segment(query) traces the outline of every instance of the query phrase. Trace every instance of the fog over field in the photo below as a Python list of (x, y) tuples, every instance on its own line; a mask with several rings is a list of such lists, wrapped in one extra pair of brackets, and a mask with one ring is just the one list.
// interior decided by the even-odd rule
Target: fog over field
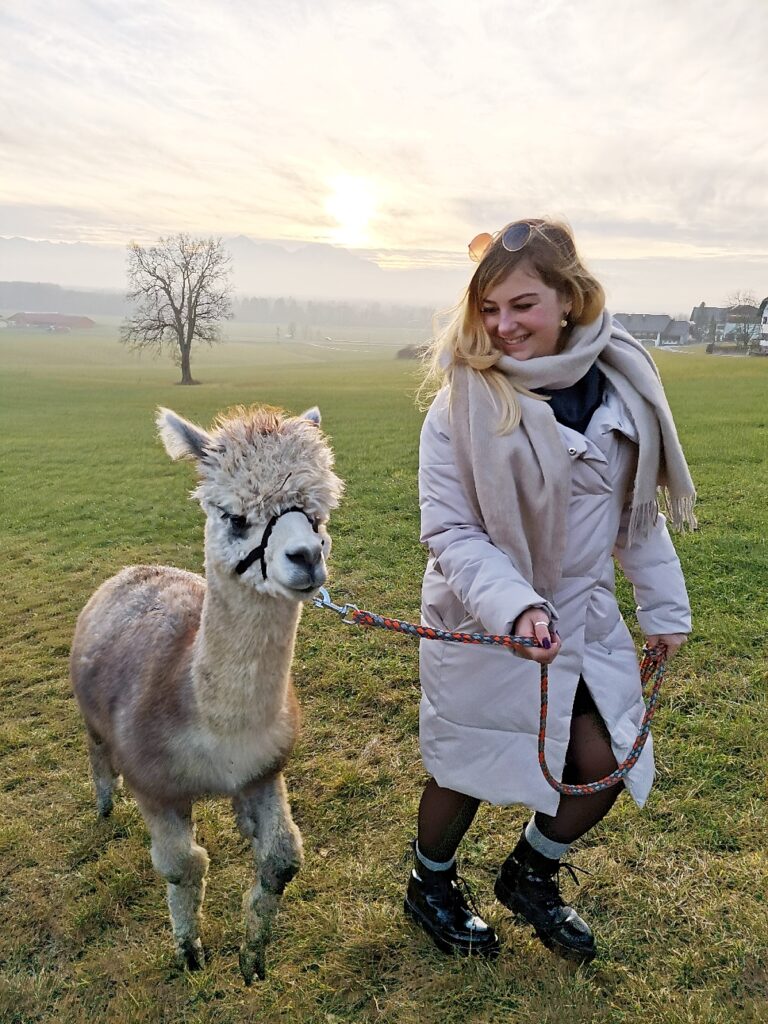
[[(351, 302), (375, 302), (444, 308), (457, 302), (475, 266), (467, 259), (453, 258), (448, 265), (431, 265), (425, 260), (415, 267), (383, 267), (367, 254), (324, 243), (292, 244), (254, 240), (241, 235), (225, 239), (225, 246), (232, 256), (232, 281), (236, 293), (242, 296), (286, 297)], [(741, 290), (754, 292), (758, 300), (768, 293), (768, 259), (748, 259), (735, 255), (715, 260), (664, 258), (594, 259), (588, 262), (605, 286), (610, 309), (643, 312), (689, 313), (695, 304), (723, 305), (729, 295)], [(77, 242), (59, 242), (0, 237), (0, 281), (47, 282), (70, 288), (126, 292), (126, 246)]]

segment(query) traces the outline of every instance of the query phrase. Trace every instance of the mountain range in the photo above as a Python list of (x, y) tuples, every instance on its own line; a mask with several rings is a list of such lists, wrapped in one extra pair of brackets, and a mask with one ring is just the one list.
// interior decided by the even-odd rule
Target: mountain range
[[(472, 265), (468, 263), (466, 270), (447, 268), (384, 269), (372, 260), (340, 247), (314, 243), (290, 250), (274, 242), (260, 241), (240, 235), (223, 241), (232, 257), (232, 282), (236, 293), (243, 296), (286, 297), (348, 301), (371, 301), (444, 307), (454, 303), (467, 283)], [(126, 288), (126, 252), (125, 247), (0, 237), (0, 281), (45, 282), (76, 289), (101, 289), (124, 292)]]

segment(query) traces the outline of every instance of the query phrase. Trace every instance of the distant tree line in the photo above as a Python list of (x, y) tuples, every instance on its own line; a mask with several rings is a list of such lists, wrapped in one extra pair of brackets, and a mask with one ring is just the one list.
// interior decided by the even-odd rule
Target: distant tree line
[(129, 304), (123, 294), (110, 292), (68, 289), (54, 284), (21, 282), (0, 282), (0, 308), (9, 312), (58, 312), (63, 314), (118, 316), (125, 315), (129, 308)]
[[(294, 333), (298, 339), (308, 327), (404, 327), (430, 331), (435, 309), (429, 306), (414, 306), (373, 302), (350, 302), (326, 300), (301, 300), (288, 297), (250, 297), (233, 299), (232, 307), (236, 320), (247, 323), (280, 324), (284, 335)], [(68, 289), (54, 284), (19, 282), (0, 282), (0, 311), (52, 312), (112, 316), (127, 316), (133, 306), (123, 294), (103, 291)]]
[(287, 325), (290, 334), (290, 327), (301, 328), (317, 325), (328, 327), (410, 327), (430, 330), (435, 309), (427, 306), (396, 305), (376, 302), (351, 302), (324, 300), (300, 300), (280, 297), (274, 298), (251, 297), (235, 300), (233, 304), (234, 319), (243, 322)]

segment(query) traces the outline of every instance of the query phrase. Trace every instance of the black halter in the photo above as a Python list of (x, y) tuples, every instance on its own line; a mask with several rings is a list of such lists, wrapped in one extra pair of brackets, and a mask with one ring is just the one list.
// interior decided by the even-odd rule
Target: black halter
[(267, 578), (265, 557), (268, 542), (275, 524), (280, 517), (291, 512), (298, 512), (304, 514), (310, 523), (315, 533), (318, 533), (318, 523), (301, 507), (292, 507), (272, 516), (264, 531), (260, 545), (251, 550), (235, 567), (235, 572), (241, 576), (256, 560), (260, 561), (263, 580)]

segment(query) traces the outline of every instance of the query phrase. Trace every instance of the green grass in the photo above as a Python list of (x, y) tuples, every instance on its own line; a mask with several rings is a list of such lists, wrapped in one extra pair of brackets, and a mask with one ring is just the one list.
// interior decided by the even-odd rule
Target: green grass
[[(305, 838), (307, 864), (285, 895), (265, 982), (246, 990), (237, 969), (241, 894), (249, 883), (248, 855), (223, 801), (198, 805), (198, 832), (211, 857), (203, 936), (211, 963), (196, 976), (175, 970), (163, 886), (150, 867), (147, 833), (131, 797), (119, 799), (109, 822), (96, 821), (82, 730), (66, 677), (68, 648), (76, 614), (96, 585), (127, 562), (157, 561), (200, 570), (203, 516), (188, 498), (192, 469), (170, 463), (154, 435), (153, 409), (163, 403), (204, 424), (229, 404), (267, 401), (296, 411), (318, 402), (348, 491), (332, 523), (331, 591), (335, 598), (401, 617), (417, 617), (424, 553), (418, 543), (416, 366), (394, 360), (394, 351), (414, 339), (406, 331), (375, 339), (336, 332), (333, 349), (268, 341), (270, 329), (238, 327), (231, 344), (200, 353), (193, 368), (203, 387), (179, 389), (171, 364), (133, 357), (117, 345), (111, 325), (88, 337), (0, 336), (0, 523), (5, 571), (1, 596), (3, 711), (0, 734), (0, 1021), (216, 1022), (442, 1022), (705, 1022), (764, 1021), (768, 1018), (768, 936), (766, 842), (768, 487), (766, 452), (768, 360), (716, 359), (699, 354), (660, 353), (659, 362), (700, 493), (701, 530), (678, 541), (695, 612), (695, 633), (669, 673), (655, 729), (659, 779), (642, 813), (627, 798), (580, 847), (575, 860), (590, 871), (574, 898), (598, 934), (602, 954), (593, 966), (577, 969), (553, 958), (491, 900), (493, 872), (513, 841), (526, 811), (484, 807), (463, 848), (463, 869), (501, 934), (505, 954), (493, 965), (444, 958), (403, 919), (404, 854), (424, 778), (417, 745), (417, 645), (403, 637), (353, 630), (328, 614), (307, 608), (301, 624), (293, 672), (304, 711), (303, 735), (287, 773), (295, 816)], [(619, 597), (628, 616), (632, 597), (622, 584)]]

